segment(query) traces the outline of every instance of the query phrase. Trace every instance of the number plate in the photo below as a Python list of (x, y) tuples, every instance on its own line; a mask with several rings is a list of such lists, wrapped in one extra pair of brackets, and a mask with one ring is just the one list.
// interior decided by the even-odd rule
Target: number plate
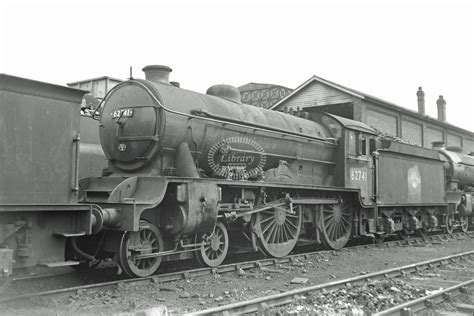
[(128, 117), (132, 117), (134, 112), (133, 109), (119, 109), (121, 110), (116, 110), (111, 113), (112, 118), (119, 118)]
[(351, 181), (361, 181), (366, 182), (368, 178), (367, 169), (363, 168), (351, 168), (350, 171), (350, 175)]

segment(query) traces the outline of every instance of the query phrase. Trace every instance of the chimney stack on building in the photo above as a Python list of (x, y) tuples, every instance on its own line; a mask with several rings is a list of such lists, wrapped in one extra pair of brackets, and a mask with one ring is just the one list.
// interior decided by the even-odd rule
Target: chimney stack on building
[(436, 101), (437, 105), (438, 113), (438, 120), (442, 122), (446, 122), (446, 102), (443, 97), (444, 96), (440, 95), (438, 100)]
[(418, 113), (422, 115), (425, 115), (425, 94), (421, 87), (419, 87), (417, 93), (416, 92), (418, 103)]
[(443, 141), (433, 141), (432, 144), (432, 149), (444, 149), (445, 147), (445, 142)]

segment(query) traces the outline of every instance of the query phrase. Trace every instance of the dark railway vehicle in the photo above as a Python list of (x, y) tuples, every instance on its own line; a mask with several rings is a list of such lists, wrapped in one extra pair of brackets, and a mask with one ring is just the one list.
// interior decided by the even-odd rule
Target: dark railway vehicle
[(457, 227), (467, 229), (467, 218), (472, 210), (473, 165), (471, 158), (443, 150), (432, 150), (384, 140), (371, 128), (362, 123), (323, 113), (300, 113), (296, 116), (241, 104), (238, 89), (224, 85), (212, 86), (205, 95), (176, 87), (169, 83), (170, 68), (163, 66), (148, 66), (144, 68), (146, 80), (129, 80), (114, 87), (102, 102), (100, 122), (100, 140), (109, 163), (107, 176), (83, 179), (80, 183), (80, 202), (93, 204), (93, 236), (74, 238), (75, 250), (68, 259), (79, 260), (87, 267), (104, 258), (114, 258), (129, 276), (146, 276), (155, 272), (162, 261), (193, 257), (204, 265), (215, 266), (222, 262), (230, 248), (249, 246), (270, 256), (281, 257), (291, 252), (300, 236), (335, 249), (343, 248), (351, 236), (370, 236), (380, 240), (389, 234), (405, 235), (416, 232), (421, 234), (442, 228), (449, 231)]
[(12, 274), (12, 268), (30, 267), (41, 265), (52, 267), (66, 265), (78, 265), (80, 262), (65, 262), (64, 255), (67, 238), (91, 234), (92, 206), (85, 204), (78, 204), (79, 176), (78, 172), (79, 154), (79, 115), (80, 105), (84, 91), (64, 87), (2, 74), (0, 74), (0, 263), (0, 270), (3, 277)]

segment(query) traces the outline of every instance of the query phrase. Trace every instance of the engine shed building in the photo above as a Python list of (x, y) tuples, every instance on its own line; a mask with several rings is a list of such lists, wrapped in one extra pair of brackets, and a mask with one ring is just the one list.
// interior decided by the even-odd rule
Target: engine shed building
[(106, 76), (95, 78), (78, 81), (67, 83), (68, 86), (74, 88), (88, 91), (93, 98), (100, 99), (104, 98), (108, 91), (118, 84), (122, 82), (123, 80)]
[(431, 148), (434, 141), (443, 141), (447, 147), (460, 147), (464, 153), (474, 152), (474, 133), (450, 124), (446, 122), (446, 102), (442, 96), (437, 100), (438, 112), (438, 119), (430, 117), (425, 114), (424, 93), (420, 87), (417, 93), (418, 101), (418, 112), (407, 109), (392, 103), (359, 91), (340, 85), (317, 76), (313, 76), (270, 108), (279, 111), (292, 111), (302, 110), (308, 112), (317, 110), (326, 112), (365, 123), (388, 135), (398, 137), (420, 146)]

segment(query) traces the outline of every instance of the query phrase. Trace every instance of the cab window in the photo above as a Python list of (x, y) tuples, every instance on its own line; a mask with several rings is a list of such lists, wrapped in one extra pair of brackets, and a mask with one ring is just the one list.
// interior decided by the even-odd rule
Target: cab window
[(359, 136), (359, 149), (358, 151), (359, 155), (363, 155), (363, 156), (367, 155), (367, 139), (365, 135), (361, 134)]
[(349, 155), (356, 156), (367, 156), (368, 154), (368, 139), (367, 135), (359, 132), (353, 131), (349, 131), (348, 136), (349, 137), (348, 144), (348, 151)]
[(349, 142), (348, 154), (356, 156), (357, 154), (357, 142), (358, 138), (356, 137), (356, 133), (353, 131), (349, 131), (349, 137), (348, 144)]

